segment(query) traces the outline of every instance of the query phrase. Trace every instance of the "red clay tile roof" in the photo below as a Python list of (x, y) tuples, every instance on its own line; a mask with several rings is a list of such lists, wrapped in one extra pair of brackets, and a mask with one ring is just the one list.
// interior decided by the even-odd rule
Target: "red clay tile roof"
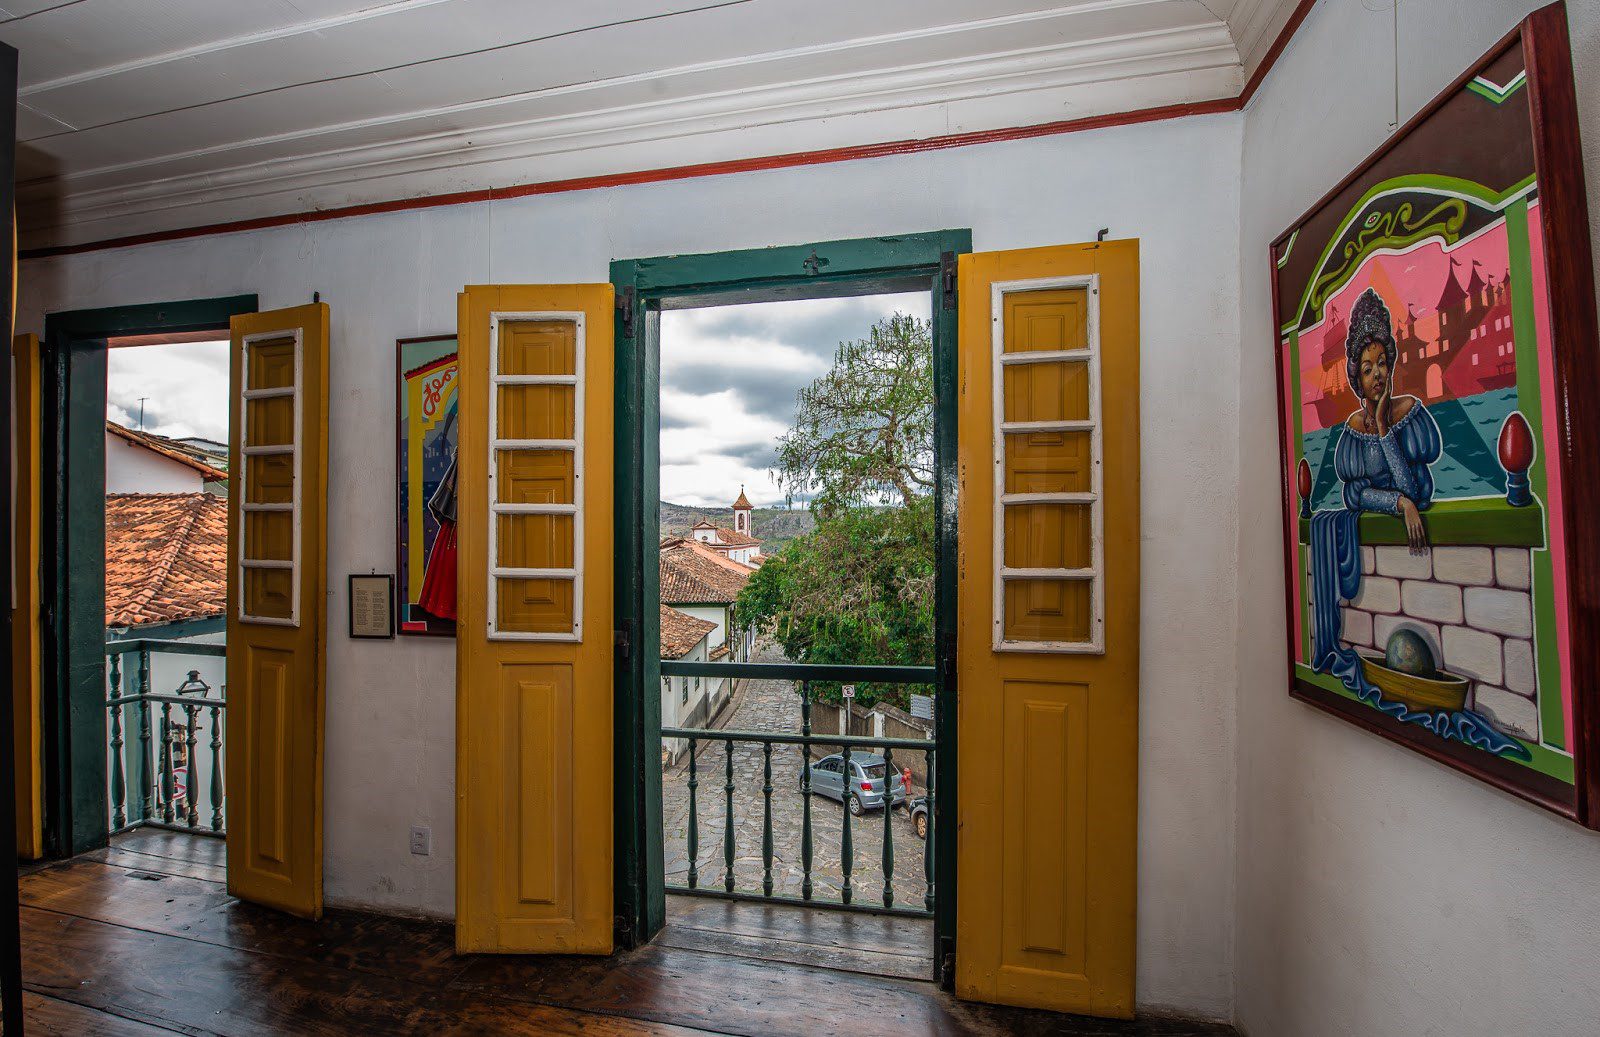
[(660, 652), (663, 659), (677, 659), (687, 654), (716, 628), (716, 624), (681, 612), (664, 605), (660, 605)]
[(160, 437), (130, 429), (108, 420), (106, 424), (107, 432), (117, 436), (132, 444), (152, 451), (197, 471), (208, 481), (226, 481), (228, 473), (202, 461), (179, 445)]
[(132, 627), (222, 616), (226, 608), (227, 580), (227, 499), (208, 493), (184, 494), (109, 494), (106, 499), (106, 626)]
[(725, 527), (715, 526), (714, 528), (723, 546), (736, 547), (754, 546), (762, 544), (762, 540)]
[(739, 496), (732, 506), (735, 509), (752, 509), (753, 506), (746, 496), (743, 485), (741, 489)]
[(749, 578), (750, 568), (717, 556), (711, 549), (685, 539), (671, 538), (662, 543), (660, 550), (660, 601), (670, 604), (732, 603)]

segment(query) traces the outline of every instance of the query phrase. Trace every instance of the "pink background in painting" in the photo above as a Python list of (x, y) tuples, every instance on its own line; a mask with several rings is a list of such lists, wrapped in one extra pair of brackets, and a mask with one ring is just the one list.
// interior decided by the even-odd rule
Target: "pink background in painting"
[[(1325, 302), (1323, 321), (1300, 335), (1302, 421), (1305, 433), (1327, 427), (1309, 401), (1319, 395), (1318, 387), (1326, 376), (1345, 380), (1342, 335), (1336, 357), (1331, 343), (1323, 342), (1330, 323), (1329, 317), (1336, 309), (1339, 320), (1347, 320), (1353, 303), (1369, 287), (1374, 289), (1388, 308), (1398, 337), (1410, 303), (1415, 319), (1415, 336), (1429, 343), (1438, 338), (1438, 304), (1448, 276), (1456, 276), (1458, 285), (1465, 288), (1477, 262), (1479, 275), (1500, 285), (1510, 268), (1505, 223), (1501, 222), (1447, 252), (1438, 238), (1429, 239), (1400, 254), (1379, 253), (1370, 259), (1347, 285)], [(1411, 372), (1401, 366), (1396, 379), (1396, 393), (1421, 395), (1422, 386), (1406, 382)]]

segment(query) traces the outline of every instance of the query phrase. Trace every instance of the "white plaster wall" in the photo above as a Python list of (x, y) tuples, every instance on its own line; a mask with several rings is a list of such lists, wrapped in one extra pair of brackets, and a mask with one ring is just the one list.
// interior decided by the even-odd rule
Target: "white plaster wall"
[(715, 625), (715, 629), (709, 632), (706, 642), (709, 650), (717, 648), (726, 642), (726, 626), (728, 610), (725, 606), (707, 606), (673, 605), (673, 609)]
[(135, 446), (118, 436), (108, 433), (105, 437), (106, 467), (106, 493), (198, 493), (204, 488), (204, 478), (197, 471), (152, 451)]
[[(394, 339), (453, 330), (456, 292), (466, 283), (604, 281), (612, 259), (970, 226), (979, 251), (1093, 240), (1098, 230), (1142, 239), (1142, 689), (1138, 978), (1140, 1004), (1226, 1018), (1231, 1013), (1236, 549), (1239, 179), (1243, 116), (1226, 114), (924, 154), (394, 214), (134, 248), (24, 264), (18, 330), (39, 330), (46, 310), (257, 292), (264, 308), (303, 303), (317, 290), (332, 306), (328, 718), (325, 785), (327, 890), (332, 901), (445, 916), (453, 910), (453, 660), (451, 643), (428, 639), (362, 642), (345, 637), (345, 575), (392, 568)], [(435, 828), (431, 858), (408, 854), (408, 827), (415, 822)]]
[[(1335, 1035), (1590, 1035), (1600, 1032), (1600, 987), (1593, 968), (1600, 956), (1600, 837), (1286, 697), (1279, 481), (1267, 251), (1269, 241), (1387, 137), (1394, 111), (1394, 25), (1387, 0), (1320, 0), (1246, 113), (1242, 218), (1242, 329), (1240, 444), (1239, 603), (1237, 1016), (1252, 1037), (1331, 1037)], [(1407, 119), (1542, 0), (1404, 0), (1399, 8), (1401, 122)], [(1592, 217), (1600, 217), (1600, 2), (1569, 0)]]

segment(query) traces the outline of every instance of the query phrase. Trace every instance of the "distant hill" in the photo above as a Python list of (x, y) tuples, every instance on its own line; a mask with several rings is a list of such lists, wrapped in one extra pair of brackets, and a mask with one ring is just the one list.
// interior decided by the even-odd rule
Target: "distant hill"
[[(814, 519), (809, 510), (800, 507), (790, 510), (771, 508), (757, 508), (752, 511), (751, 519), (755, 536), (763, 541), (761, 549), (764, 554), (775, 554), (790, 540), (808, 533), (814, 528)], [(702, 520), (731, 528), (731, 512), (726, 508), (699, 508), (663, 501), (660, 505), (660, 528), (663, 535), (686, 536), (693, 525)]]

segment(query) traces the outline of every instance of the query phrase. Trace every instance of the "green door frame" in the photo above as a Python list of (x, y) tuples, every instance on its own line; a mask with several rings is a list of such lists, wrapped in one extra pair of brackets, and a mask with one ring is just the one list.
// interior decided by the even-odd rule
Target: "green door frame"
[(659, 433), (660, 311), (666, 309), (917, 290), (931, 292), (936, 403), (936, 642), (939, 647), (936, 725), (934, 854), (940, 889), (936, 905), (937, 972), (953, 957), (955, 928), (956, 794), (954, 685), (956, 518), (956, 341), (955, 256), (971, 251), (971, 230), (946, 231), (612, 262), (610, 275), (617, 294), (616, 341), (616, 628), (617, 632), (615, 778), (615, 896), (618, 946), (641, 945), (659, 931), (665, 920), (661, 789), (659, 777), (659, 633), (645, 611), (659, 596), (659, 568), (654, 558), (659, 540)]
[(259, 309), (255, 294), (229, 297), (51, 313), (46, 316), (41, 375), (45, 447), (42, 458), (42, 703), (46, 856), (68, 857), (107, 845), (108, 839), (104, 570), (105, 534), (105, 436), (108, 338), (228, 329), (231, 316)]

